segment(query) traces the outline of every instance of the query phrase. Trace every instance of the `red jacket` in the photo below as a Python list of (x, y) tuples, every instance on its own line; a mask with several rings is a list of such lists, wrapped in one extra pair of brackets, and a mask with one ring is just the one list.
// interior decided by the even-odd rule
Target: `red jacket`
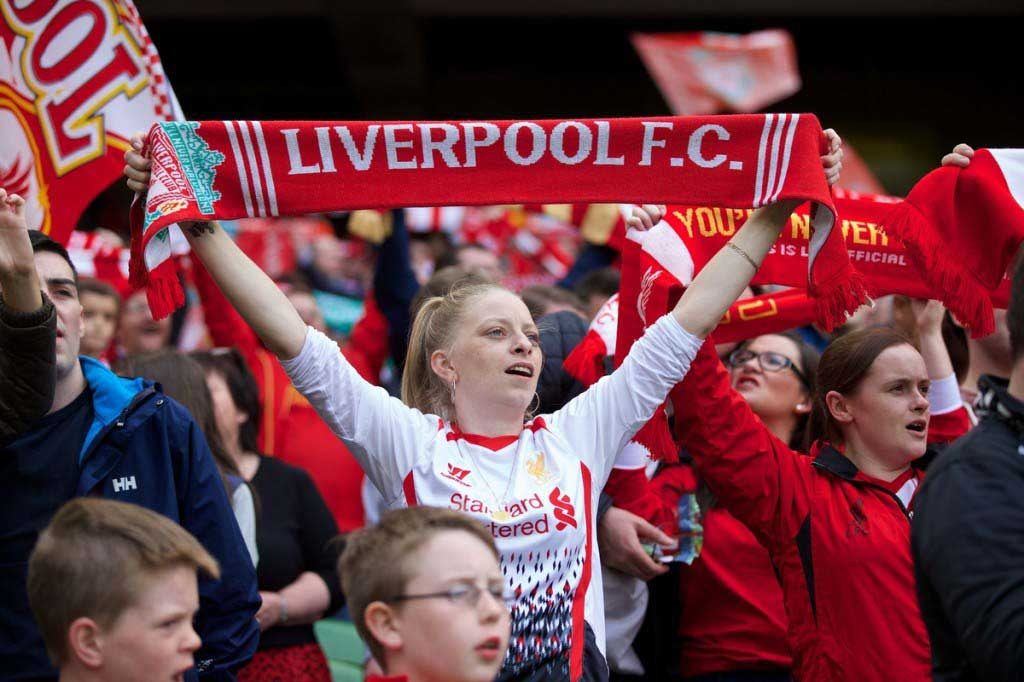
[[(680, 674), (685, 678), (715, 673), (790, 669), (792, 660), (786, 640), (787, 624), (782, 592), (767, 551), (747, 528), (719, 504), (702, 513), (703, 548), (692, 566), (681, 566)], [(682, 496), (696, 493), (697, 481), (690, 465), (681, 464), (664, 467), (652, 481), (652, 487), (675, 507)]]
[[(277, 457), (308, 472), (335, 518), (339, 531), (343, 533), (362, 527), (365, 520), (361, 492), (363, 471), (345, 445), (334, 435), (308, 402), (293, 386), (277, 358), (263, 347), (255, 333), (227, 301), (205, 268), (196, 261), (194, 275), (196, 286), (201, 298), (208, 329), (216, 346), (236, 347), (246, 360), (259, 386), (262, 411), (258, 445), (263, 453)], [(356, 348), (342, 350), (355, 368), (369, 381), (376, 383), (387, 354), (386, 342), (382, 351), (375, 344), (362, 352)], [(386, 334), (373, 332), (365, 327), (374, 324), (373, 308), (368, 307), (367, 311), (353, 329), (351, 339), (386, 339)]]
[[(828, 444), (816, 443), (809, 457), (794, 451), (770, 433), (740, 395), (731, 388), (730, 378), (708, 342), (697, 355), (685, 379), (672, 394), (677, 430), (699, 470), (726, 509), (753, 531), (759, 542), (767, 548), (780, 579), (789, 619), (788, 641), (794, 657), (794, 678), (817, 682), (837, 680), (890, 682), (930, 681), (930, 646), (917, 601), (910, 545), (911, 514), (895, 494), (880, 485), (860, 479), (853, 463)], [(932, 418), (936, 431), (944, 431), (940, 422), (965, 418), (956, 412)]]

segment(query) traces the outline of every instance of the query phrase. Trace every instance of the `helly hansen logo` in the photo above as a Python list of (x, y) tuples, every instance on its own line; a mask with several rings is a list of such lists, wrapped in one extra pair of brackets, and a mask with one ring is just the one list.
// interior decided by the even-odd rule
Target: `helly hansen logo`
[(472, 472), (470, 470), (454, 466), (450, 463), (447, 464), (448, 472), (441, 472), (441, 476), (454, 481), (466, 487), (471, 487), (473, 486), (465, 481), (466, 477)]
[(554, 507), (554, 516), (556, 520), (556, 530), (564, 530), (568, 525), (577, 528), (577, 523), (574, 517), (575, 510), (568, 495), (562, 495), (559, 488), (555, 487), (549, 495), (549, 500)]
[(133, 476), (128, 477), (121, 477), (112, 481), (113, 486), (113, 490), (115, 493), (128, 491), (129, 490), (137, 490), (136, 478)]

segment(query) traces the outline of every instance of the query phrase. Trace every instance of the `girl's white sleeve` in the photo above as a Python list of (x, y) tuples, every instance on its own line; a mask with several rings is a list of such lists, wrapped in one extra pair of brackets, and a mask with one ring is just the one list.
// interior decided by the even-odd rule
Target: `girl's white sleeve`
[(440, 419), (408, 407), (384, 389), (366, 382), (350, 365), (341, 352), (336, 342), (309, 326), (303, 348), (297, 357), (281, 362), (295, 388), (309, 401), (332, 431), (346, 444), (369, 478), (390, 504), (401, 495), (404, 477), (411, 471), (418, 456), (427, 452), (429, 444), (439, 430)]
[(633, 346), (621, 366), (550, 416), (552, 427), (565, 435), (576, 453), (588, 466), (602, 484), (607, 478), (617, 457), (632, 437), (653, 415), (675, 385), (683, 379), (703, 340), (685, 331), (670, 313), (653, 323)]

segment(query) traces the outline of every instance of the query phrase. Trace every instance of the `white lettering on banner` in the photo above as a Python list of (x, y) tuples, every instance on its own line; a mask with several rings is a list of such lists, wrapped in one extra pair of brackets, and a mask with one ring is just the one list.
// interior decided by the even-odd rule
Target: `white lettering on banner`
[(352, 165), (356, 170), (364, 171), (369, 169), (373, 159), (373, 152), (381, 125), (372, 123), (367, 129), (361, 156), (357, 149), (353, 138), (347, 126), (336, 126), (335, 131), (342, 143)]
[[(540, 160), (544, 153), (546, 145), (546, 134), (543, 128), (536, 123), (528, 122), (516, 122), (509, 126), (504, 135), (504, 146), (506, 155), (514, 164), (526, 166), (531, 165)], [(517, 148), (518, 133), (524, 127), (532, 132), (532, 151), (525, 157), (521, 156)]]
[(652, 152), (654, 147), (663, 148), (667, 145), (665, 140), (654, 139), (655, 131), (661, 129), (672, 130), (673, 126), (672, 122), (649, 122), (642, 122), (644, 129), (640, 166), (651, 166)]
[[(336, 173), (342, 156), (337, 152), (337, 141), (344, 148), (351, 169), (358, 171), (371, 170), (382, 127), (385, 158), (388, 170), (434, 169), (438, 167), (454, 169), (478, 167), (479, 150), (496, 146), (504, 152), (505, 159), (518, 166), (533, 166), (549, 155), (551, 160), (568, 167), (588, 162), (595, 166), (625, 166), (626, 154), (613, 155), (610, 122), (566, 120), (555, 123), (549, 133), (538, 123), (531, 121), (514, 121), (504, 129), (492, 122), (374, 124), (366, 126), (363, 139), (357, 141), (349, 125), (333, 126), (334, 137), (328, 127), (314, 127), (311, 132), (298, 128), (282, 129), (290, 166), (289, 175)], [(742, 170), (743, 162), (729, 160), (726, 153), (711, 154), (710, 145), (729, 141), (732, 135), (723, 125), (703, 124), (683, 139), (671, 121), (639, 121), (643, 129), (637, 166), (653, 166), (656, 149), (668, 151), (670, 142), (686, 149), (685, 155), (667, 157), (660, 161), (668, 167), (681, 167), (687, 160), (702, 169), (712, 169), (728, 164), (729, 170)]]
[[(500, 139), (501, 135), (500, 130), (497, 125), (492, 123), (480, 122), (461, 123), (465, 133), (465, 157), (466, 155), (465, 168), (476, 167), (476, 150), (479, 148), (493, 145)], [(483, 138), (479, 139), (475, 138), (474, 130), (483, 130), (485, 134)]]
[[(78, 0), (67, 4), (40, 0), (32, 3), (0, 2), (0, 10), (11, 29), (26, 40), (21, 62), (27, 86), (38, 95), (36, 106), (50, 157), (58, 175), (63, 175), (88, 162), (103, 156), (106, 151), (104, 108), (121, 94), (131, 99), (148, 85), (148, 75), (143, 67), (141, 51), (122, 24), (112, 3), (99, 0)], [(73, 44), (72, 49), (62, 49), (56, 46)], [(75, 40), (66, 40), (72, 34)]]
[(624, 165), (625, 161), (623, 156), (613, 157), (608, 156), (609, 151), (610, 123), (607, 121), (596, 121), (595, 124), (598, 130), (597, 145), (597, 152), (595, 161), (595, 165)]
[(112, 480), (113, 492), (122, 492), (130, 490), (137, 490), (136, 480), (134, 476), (124, 477)]
[[(592, 132), (583, 124), (576, 121), (565, 121), (556, 125), (552, 131), (550, 145), (552, 156), (561, 163), (569, 165), (575, 165), (581, 162), (589, 156), (592, 148)], [(571, 157), (564, 152), (564, 133), (570, 127), (576, 129), (579, 137), (579, 141), (577, 153)]]
[(299, 129), (284, 129), (281, 131), (285, 138), (286, 146), (289, 159), (289, 175), (298, 175), (318, 173), (322, 172), (320, 164), (304, 164), (301, 157), (301, 151), (299, 147), (298, 138)]
[(324, 173), (329, 173), (336, 172), (330, 141), (330, 130), (326, 127), (317, 127), (315, 131), (317, 135), (322, 167)]
[(704, 156), (701, 149), (704, 137), (708, 132), (713, 132), (718, 136), (719, 140), (726, 141), (730, 140), (730, 135), (726, 129), (719, 125), (715, 124), (707, 124), (701, 126), (691, 135), (688, 146), (688, 155), (689, 159), (699, 166), (705, 168), (714, 168), (725, 162), (727, 158), (725, 154), (718, 154), (709, 159)]
[[(453, 125), (444, 123), (426, 123), (420, 125), (423, 154), (422, 168), (434, 168), (434, 151), (439, 152), (445, 164), (450, 168), (459, 168), (460, 164), (453, 150), (453, 146), (457, 143), (459, 136), (459, 129)], [(437, 141), (432, 139), (432, 130), (441, 130), (444, 134), (443, 140)]]
[(396, 170), (416, 169), (418, 167), (417, 160), (413, 158), (409, 160), (402, 161), (398, 159), (398, 153), (399, 149), (412, 149), (414, 146), (414, 140), (410, 139), (406, 140), (398, 140), (395, 135), (400, 131), (407, 131), (411, 133), (413, 129), (412, 124), (384, 124), (385, 147), (388, 165), (388, 169)]

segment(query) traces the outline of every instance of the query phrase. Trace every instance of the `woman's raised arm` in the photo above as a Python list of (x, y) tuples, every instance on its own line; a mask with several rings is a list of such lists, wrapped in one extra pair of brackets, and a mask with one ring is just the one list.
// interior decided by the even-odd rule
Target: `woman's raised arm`
[[(283, 361), (296, 357), (302, 349), (306, 334), (306, 326), (290, 302), (268, 275), (249, 259), (216, 222), (192, 222), (181, 225), (195, 255), (200, 258), (224, 294), (239, 313), (258, 335), (268, 349)], [(125, 155), (125, 173), (129, 188), (144, 194), (148, 188), (151, 161), (143, 155), (144, 141), (142, 134), (137, 134), (131, 139), (132, 147)]]
[[(673, 310), (673, 315), (685, 330), (700, 338), (706, 338), (717, 325), (731, 304), (737, 299), (754, 275), (800, 201), (788, 200), (763, 207), (753, 212), (749, 220), (695, 277)], [(829, 153), (821, 157), (824, 171), (830, 186), (838, 180), (842, 156), (841, 140), (833, 129), (824, 131), (829, 143)], [(634, 210), (627, 223), (631, 228), (648, 229), (661, 220), (665, 212), (665, 206), (646, 205)]]

